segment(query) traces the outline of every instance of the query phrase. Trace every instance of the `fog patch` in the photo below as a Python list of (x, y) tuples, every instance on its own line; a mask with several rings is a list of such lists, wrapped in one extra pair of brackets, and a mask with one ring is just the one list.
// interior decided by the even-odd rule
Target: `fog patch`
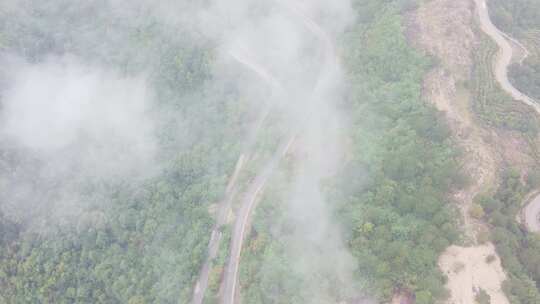
[(156, 161), (156, 140), (154, 134), (154, 124), (151, 113), (152, 101), (152, 91), (147, 87), (145, 77), (124, 77), (115, 71), (83, 64), (71, 57), (50, 58), (42, 63), (32, 64), (19, 60), (10, 60), (7, 70), (10, 74), (2, 99), (0, 135), (4, 150), (13, 152), (18, 160), (3, 182), (2, 206), (7, 214), (13, 214), (18, 218), (24, 218), (26, 212), (38, 216), (38, 210), (44, 211), (49, 219), (55, 218), (75, 217), (87, 208), (91, 200), (102, 204), (106, 202), (102, 196), (98, 201), (89, 185), (118, 184), (126, 179), (139, 180), (153, 175), (158, 167)]
[[(295, 136), (294, 168), (290, 193), (284, 193), (285, 201), (283, 223), (276, 219), (273, 236), (284, 245), (287, 260), (291, 266), (291, 275), (302, 281), (300, 294), (304, 295), (308, 303), (327, 303), (337, 300), (343, 301), (359, 297), (355, 278), (356, 264), (342, 237), (341, 227), (333, 215), (334, 210), (327, 200), (324, 185), (327, 180), (334, 178), (343, 162), (345, 125), (345, 114), (339, 112), (338, 105), (345, 94), (338, 50), (335, 42), (354, 19), (350, 1), (272, 1), (258, 2), (245, 0), (230, 2), (214, 1), (204, 12), (195, 15), (204, 16), (205, 24), (220, 24), (219, 28), (207, 33), (215, 36), (224, 57), (230, 56), (230, 67), (246, 69), (245, 73), (255, 76), (243, 85), (264, 84), (274, 92), (272, 100), (262, 97), (254, 100), (268, 100), (272, 108), (285, 116), (286, 129), (283, 141)], [(276, 263), (272, 257), (261, 262), (261, 269), (269, 269)], [(279, 228), (284, 222), (294, 228), (286, 232)], [(281, 296), (272, 294), (273, 290), (264, 290), (270, 298)]]

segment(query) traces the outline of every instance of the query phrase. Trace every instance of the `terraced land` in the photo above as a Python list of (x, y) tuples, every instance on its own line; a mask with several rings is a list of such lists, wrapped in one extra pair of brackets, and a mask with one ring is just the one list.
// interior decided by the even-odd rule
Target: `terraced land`
[(481, 38), (477, 47), (477, 51), (473, 53), (474, 59), (472, 90), (474, 94), (474, 99), (472, 104), (473, 110), (483, 123), (491, 127), (513, 130), (532, 135), (538, 131), (535, 128), (537, 116), (531, 111), (529, 107), (519, 102), (514, 100), (503, 91), (500, 88), (496, 82), (493, 72), (493, 62), (498, 50), (498, 46), (483, 34), (478, 34)]

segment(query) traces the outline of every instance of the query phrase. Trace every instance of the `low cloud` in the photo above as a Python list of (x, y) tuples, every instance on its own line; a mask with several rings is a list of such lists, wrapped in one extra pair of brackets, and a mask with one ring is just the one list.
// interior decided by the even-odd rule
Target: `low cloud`
[(154, 122), (151, 115), (152, 103), (152, 91), (147, 87), (144, 77), (125, 77), (114, 71), (85, 65), (72, 58), (49, 58), (43, 63), (32, 64), (19, 60), (10, 60), (7, 66), (10, 74), (2, 99), (0, 137), (5, 151), (14, 151), (16, 167), (10, 168), (13, 172), (5, 177), (2, 197), (4, 212), (9, 215), (10, 211), (18, 218), (43, 215), (40, 211), (46, 210), (49, 217), (68, 215), (75, 216), (87, 207), (92, 195), (82, 194), (84, 183), (120, 183), (128, 176), (131, 180), (151, 176), (156, 170), (156, 140), (154, 134)]

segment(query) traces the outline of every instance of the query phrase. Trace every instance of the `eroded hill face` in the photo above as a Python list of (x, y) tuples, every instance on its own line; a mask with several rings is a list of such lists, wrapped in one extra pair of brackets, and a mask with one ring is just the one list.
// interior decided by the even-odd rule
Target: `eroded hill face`
[(474, 16), (472, 1), (464, 0), (449, 1), (441, 0), (435, 0), (427, 3), (421, 6), (414, 12), (409, 20), (408, 27), (409, 36), (414, 44), (423, 49), (429, 54), (437, 57), (442, 68), (452, 72), (450, 76), (460, 79), (466, 79), (473, 63), (471, 53), (475, 43), (475, 35), (471, 26)]
[[(467, 0), (435, 0), (423, 5), (411, 16), (408, 29), (409, 37), (416, 46), (435, 58), (436, 66), (427, 76), (424, 81), (424, 98), (434, 104), (436, 108), (445, 113), (454, 137), (463, 150), (463, 167), (472, 182), (469, 185), (455, 191), (453, 197), (463, 215), (464, 231), (469, 244), (476, 244), (478, 233), (486, 228), (485, 224), (469, 215), (475, 196), (493, 186), (500, 157), (486, 140), (490, 136), (490, 132), (478, 124), (474, 115), (471, 111), (472, 92), (462, 84), (469, 81), (474, 63), (472, 53), (477, 44), (477, 38), (473, 28), (475, 15), (473, 4)], [(482, 288), (491, 296), (493, 303), (509, 303), (500, 287), (506, 276), (499, 263), (484, 263), (487, 256), (496, 255), (493, 245), (467, 247), (452, 246), (439, 258), (439, 266), (448, 277), (447, 287), (451, 293), (447, 303), (474, 303), (476, 293)]]
[(424, 80), (424, 97), (444, 113), (453, 132), (454, 137), (464, 151), (463, 166), (473, 182), (467, 187), (458, 190), (453, 194), (464, 214), (467, 233), (474, 240), (474, 232), (479, 227), (473, 227), (472, 219), (467, 215), (474, 196), (493, 183), (498, 160), (497, 156), (485, 139), (489, 136), (489, 131), (484, 129), (475, 120), (474, 114), (470, 110), (471, 99), (472, 93), (462, 83), (469, 81), (473, 63), (472, 53), (476, 43), (476, 38), (472, 28), (474, 20), (474, 10), (469, 1), (465, 0), (452, 1), (442, 0), (428, 2), (417, 10), (411, 18), (409, 29), (409, 36), (415, 45), (433, 57), (437, 64)]

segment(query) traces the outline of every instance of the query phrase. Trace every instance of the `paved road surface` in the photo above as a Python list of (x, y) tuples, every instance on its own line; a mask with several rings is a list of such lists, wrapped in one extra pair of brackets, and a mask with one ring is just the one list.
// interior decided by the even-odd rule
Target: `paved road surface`
[(540, 195), (537, 195), (524, 209), (524, 214), (525, 224), (530, 232), (540, 232), (540, 222), (539, 218), (540, 212)]
[(229, 259), (224, 277), (221, 303), (228, 304), (234, 303), (237, 287), (239, 266), (242, 247), (250, 216), (255, 205), (268, 179), (275, 170), (283, 156), (286, 154), (295, 138), (291, 138), (286, 141), (282, 142), (276, 154), (251, 183), (242, 200), (240, 209), (238, 212), (234, 228), (231, 239), (231, 249)]
[[(252, 211), (261, 192), (266, 182), (279, 163), (281, 159), (286, 153), (290, 146), (294, 137), (293, 136), (282, 143), (271, 160), (255, 178), (251, 183), (242, 200), (240, 209), (237, 214), (234, 228), (231, 238), (231, 245), (229, 259), (222, 283), (221, 298), (221, 303), (233, 303), (236, 292), (237, 277), (239, 268), (240, 256), (247, 224)], [(284, 96), (285, 90), (278, 80), (262, 66), (257, 63), (249, 54), (249, 51), (241, 47), (235, 52), (231, 52), (231, 56), (243, 65), (249, 68), (265, 82), (273, 88), (274, 94), (280, 94), (277, 96)], [(254, 133), (250, 137), (250, 141), (255, 141), (257, 133), (262, 126), (262, 121), (257, 126)], [(268, 107), (264, 111), (262, 119), (266, 117), (272, 107)], [(254, 145), (250, 144), (247, 149), (251, 149)]]
[(494, 26), (490, 18), (487, 6), (485, 0), (475, 0), (482, 30), (496, 42), (500, 49), (499, 53), (496, 60), (494, 70), (496, 78), (503, 90), (510, 94), (514, 99), (522, 102), (532, 107), (536, 112), (540, 114), (540, 105), (531, 98), (514, 87), (510, 82), (508, 76), (508, 67), (510, 66), (513, 56), (513, 49), (510, 41), (505, 37), (509, 37)]
[[(508, 68), (512, 61), (514, 55), (511, 43), (514, 43), (524, 50), (524, 56), (519, 61), (521, 63), (528, 54), (528, 50), (520, 43), (495, 27), (490, 18), (487, 5), (485, 0), (475, 0), (476, 5), (482, 30), (496, 42), (500, 50), (495, 63), (495, 74), (496, 78), (503, 90), (510, 94), (513, 98), (526, 104), (532, 107), (536, 112), (540, 114), (540, 105), (531, 98), (514, 87), (510, 82), (508, 76)], [(536, 232), (540, 231), (540, 223), (538, 216), (540, 213), (540, 194), (528, 204), (524, 209), (525, 224), (530, 231)]]
[[(234, 304), (237, 293), (238, 273), (242, 247), (249, 220), (260, 194), (265, 186), (266, 182), (278, 165), (281, 159), (287, 152), (296, 137), (297, 130), (293, 130), (289, 136), (282, 142), (273, 158), (255, 178), (249, 187), (240, 207), (231, 239), (231, 250), (227, 267), (223, 281), (223, 287), (221, 300), (220, 304)], [(322, 90), (324, 89), (328, 79), (332, 77), (332, 71), (338, 67), (337, 56), (332, 41), (325, 31), (299, 9), (286, 1), (278, 0), (278, 2), (294, 15), (295, 18), (299, 18), (313, 34), (319, 38), (324, 45), (324, 63), (312, 93), (312, 100), (317, 100)], [(265, 73), (261, 73), (261, 67), (257, 65), (251, 69), (264, 79), (272, 84), (276, 84), (270, 74)], [(307, 116), (311, 116), (311, 111), (309, 108)], [(242, 63), (246, 63), (239, 60)]]
[[(271, 105), (266, 105), (255, 127), (250, 133), (244, 147), (244, 152), (238, 162), (234, 173), (227, 187), (225, 198), (219, 204), (219, 210), (216, 220), (216, 224), (212, 232), (208, 248), (207, 258), (202, 268), (194, 290), (191, 304), (202, 304), (208, 283), (212, 260), (217, 256), (222, 237), (222, 233), (220, 229), (226, 222), (230, 210), (231, 202), (236, 193), (236, 181), (241, 169), (244, 165), (245, 157), (251, 155), (259, 132), (271, 109)], [(272, 87), (274, 94), (284, 95), (284, 90), (280, 83), (262, 66), (257, 63), (252, 57), (248, 50), (238, 45), (236, 48), (230, 50), (229, 55), (237, 61), (251, 70)], [(254, 183), (261, 182), (256, 179)]]
[(244, 155), (241, 155), (238, 161), (234, 172), (226, 189), (225, 197), (218, 205), (218, 212), (216, 218), (216, 222), (211, 234), (211, 236), (208, 247), (207, 258), (202, 267), (197, 281), (194, 290), (192, 298), (192, 304), (201, 304), (203, 301), (206, 289), (207, 289), (209, 277), (209, 273), (212, 265), (212, 261), (217, 257), (222, 236), (221, 227), (226, 223), (232, 199), (235, 195), (235, 187), (238, 176), (244, 164)]

